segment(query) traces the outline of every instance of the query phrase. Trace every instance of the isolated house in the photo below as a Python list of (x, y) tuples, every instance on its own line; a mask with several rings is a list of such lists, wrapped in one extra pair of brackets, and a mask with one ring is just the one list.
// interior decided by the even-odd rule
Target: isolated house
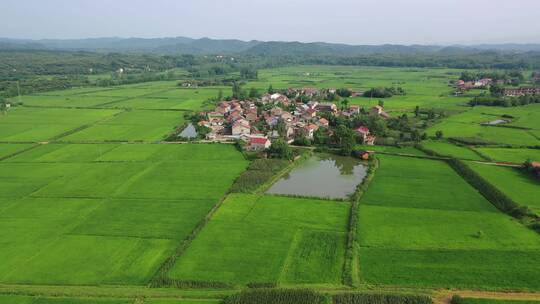
[(390, 117), (384, 110), (382, 106), (377, 105), (377, 106), (372, 107), (370, 111), (370, 115), (375, 116), (379, 116), (385, 119), (387, 119)]

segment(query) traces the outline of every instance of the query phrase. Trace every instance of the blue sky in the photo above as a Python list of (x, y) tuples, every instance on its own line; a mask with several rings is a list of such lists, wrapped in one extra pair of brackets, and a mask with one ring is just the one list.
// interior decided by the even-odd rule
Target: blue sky
[(421, 44), (540, 42), (540, 0), (333, 0), (329, 1), (313, 0), (176, 0), (0, 0), (0, 37), (37, 39), (46, 38), (131, 37), (172, 37), (177, 36), (222, 38), (296, 41), (310, 42), (319, 41), (355, 44), (380, 44), (384, 43)]

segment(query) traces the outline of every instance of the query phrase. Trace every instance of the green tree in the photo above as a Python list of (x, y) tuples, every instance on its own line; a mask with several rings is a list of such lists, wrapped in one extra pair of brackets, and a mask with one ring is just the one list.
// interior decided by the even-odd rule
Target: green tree
[(346, 98), (341, 101), (341, 106), (342, 110), (345, 109), (347, 109), (349, 104), (349, 100)]
[(420, 107), (418, 105), (415, 107), (414, 114), (415, 112), (415, 117), (419, 117), (420, 113)]
[(251, 98), (256, 98), (260, 97), (260, 95), (257, 89), (253, 87), (251, 89), (250, 87), (249, 95), (247, 95)]
[(356, 143), (355, 134), (350, 128), (345, 125), (341, 124), (336, 129), (334, 133), (334, 140), (340, 149), (340, 155), (350, 155), (352, 152)]
[(223, 91), (221, 88), (218, 92), (217, 100), (220, 101), (224, 100), (223, 99)]
[(275, 92), (272, 85), (270, 84), (267, 90), (267, 93), (270, 94), (274, 94)]
[(292, 159), (293, 155), (292, 150), (286, 141), (280, 138), (274, 141), (271, 145), (269, 149), (269, 154), (273, 157), (281, 158), (286, 159)]
[(232, 97), (235, 99), (244, 99), (245, 95), (245, 93), (239, 83), (235, 81), (234, 83), (233, 81), (232, 92)]
[(439, 130), (437, 130), (435, 134), (437, 139), (439, 139), (439, 140), (443, 138), (443, 131)]

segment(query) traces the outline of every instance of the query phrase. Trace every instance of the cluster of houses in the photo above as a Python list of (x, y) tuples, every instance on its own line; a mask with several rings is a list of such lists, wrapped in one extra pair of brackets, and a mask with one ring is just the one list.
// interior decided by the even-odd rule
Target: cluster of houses
[(505, 88), (503, 92), (504, 96), (512, 97), (516, 97), (528, 95), (536, 95), (540, 94), (540, 88), (530, 87), (521, 87), (519, 88)]
[[(302, 136), (312, 140), (315, 132), (320, 128), (329, 128), (329, 121), (322, 116), (339, 115), (349, 118), (360, 113), (360, 106), (352, 105), (344, 109), (339, 109), (336, 103), (312, 101), (306, 103), (296, 102), (290, 99), (285, 94), (277, 93), (264, 95), (255, 101), (249, 100), (236, 100), (219, 102), (214, 110), (206, 113), (206, 119), (198, 122), (199, 126), (205, 126), (211, 130), (206, 136), (206, 140), (219, 141), (225, 141), (241, 139), (247, 143), (244, 149), (252, 151), (258, 151), (266, 149), (271, 145), (272, 140), (282, 137), (290, 143), (296, 138)], [(355, 130), (364, 143), (373, 145), (376, 138), (364, 125)], [(315, 89), (289, 89), (294, 91), (288, 92), (289, 96), (295, 93), (307, 96), (314, 96), (321, 93)], [(390, 117), (380, 105), (370, 109), (370, 114), (386, 119)], [(275, 129), (281, 123), (281, 134)]]
[[(493, 80), (490, 78), (484, 78), (474, 81), (468, 81), (458, 80), (456, 84), (456, 88), (461, 92), (466, 91), (473, 89), (482, 89), (487, 87), (493, 83)], [(503, 79), (501, 81), (504, 83)]]

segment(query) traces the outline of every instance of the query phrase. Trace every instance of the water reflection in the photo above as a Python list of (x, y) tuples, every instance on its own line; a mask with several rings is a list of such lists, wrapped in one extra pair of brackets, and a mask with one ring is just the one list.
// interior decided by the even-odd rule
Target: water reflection
[(324, 197), (331, 198), (344, 198), (353, 193), (357, 185), (362, 181), (366, 174), (367, 167), (360, 161), (351, 157), (346, 157), (328, 154), (317, 154), (302, 163), (288, 174), (284, 176), (269, 189), (266, 193)]

